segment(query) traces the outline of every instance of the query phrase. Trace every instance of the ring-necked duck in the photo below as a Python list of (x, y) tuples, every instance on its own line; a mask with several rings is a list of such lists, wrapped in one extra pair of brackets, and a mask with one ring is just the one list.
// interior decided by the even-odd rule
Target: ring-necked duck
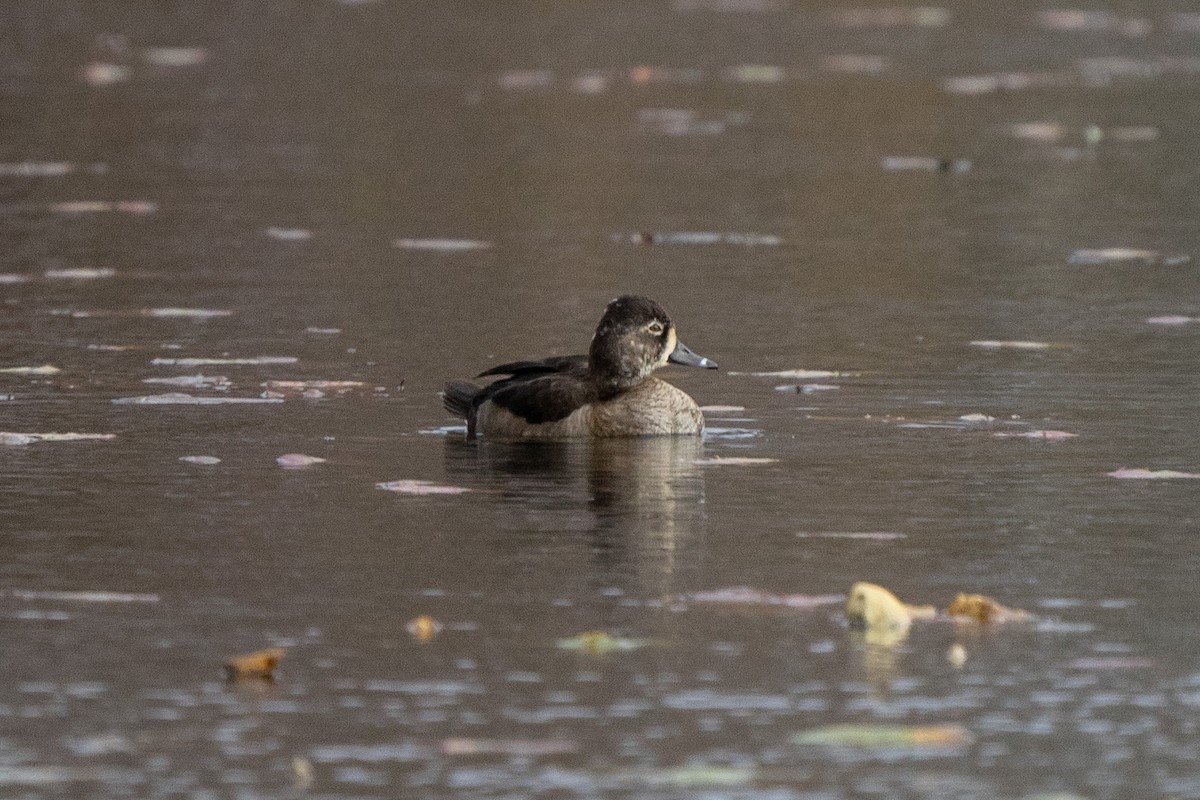
[(662, 307), (649, 298), (623, 295), (609, 303), (593, 337), (588, 354), (515, 362), (494, 367), (476, 376), (507, 376), (484, 387), (458, 380), (447, 384), (442, 394), (445, 409), (468, 422), (468, 436), (479, 434), (494, 438), (561, 438), (699, 434), (704, 428), (703, 414), (691, 396), (650, 374), (668, 362), (714, 369), (718, 364), (693, 352), (678, 340), (674, 325)]

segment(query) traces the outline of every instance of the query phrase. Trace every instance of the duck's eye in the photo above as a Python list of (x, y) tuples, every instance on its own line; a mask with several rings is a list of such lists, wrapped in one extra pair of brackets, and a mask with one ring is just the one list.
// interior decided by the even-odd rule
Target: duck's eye
[(664, 326), (661, 322), (655, 321), (648, 325), (646, 329), (652, 334), (657, 336), (662, 334), (664, 330)]

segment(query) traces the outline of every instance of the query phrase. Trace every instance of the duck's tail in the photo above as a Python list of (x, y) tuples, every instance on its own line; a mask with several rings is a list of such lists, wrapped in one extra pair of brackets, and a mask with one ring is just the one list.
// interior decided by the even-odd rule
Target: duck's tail
[(453, 381), (446, 384), (441, 394), (444, 407), (450, 413), (464, 420), (470, 420), (473, 412), (472, 406), (475, 397), (482, 390), (480, 386), (469, 382), (461, 381)]

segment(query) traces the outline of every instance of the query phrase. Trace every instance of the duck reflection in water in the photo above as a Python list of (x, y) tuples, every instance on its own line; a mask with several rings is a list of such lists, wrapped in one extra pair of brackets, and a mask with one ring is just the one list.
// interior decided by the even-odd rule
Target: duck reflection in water
[(700, 437), (642, 437), (573, 441), (521, 442), (446, 440), (446, 474), (455, 482), (501, 497), (495, 508), (495, 526), (517, 532), (587, 533), (600, 580), (608, 582), (633, 574), (650, 579), (650, 586), (664, 595), (675, 593), (674, 577), (686, 545), (702, 535), (704, 520), (704, 476), (699, 464), (704, 446)]

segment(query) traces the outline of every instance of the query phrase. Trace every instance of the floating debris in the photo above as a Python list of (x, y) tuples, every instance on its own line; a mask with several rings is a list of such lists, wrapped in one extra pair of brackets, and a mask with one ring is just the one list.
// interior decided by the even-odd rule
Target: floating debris
[(481, 240), (432, 238), (427, 239), (413, 238), (403, 238), (392, 241), (394, 247), (404, 249), (443, 252), (459, 252), (486, 249), (492, 247), (492, 242)]
[(774, 387), (774, 391), (785, 393), (812, 394), (838, 390), (842, 387), (837, 385), (814, 383), (808, 384), (788, 384), (778, 385)]
[(614, 240), (646, 245), (659, 244), (701, 245), (727, 244), (745, 246), (776, 246), (783, 243), (782, 238), (774, 235), (751, 233), (693, 232), (643, 232), (631, 234), (614, 234)]
[(56, 375), (62, 372), (62, 370), (52, 365), (47, 365), (37, 366), (24, 366), (0, 368), (0, 373), (6, 374), (35, 375), (41, 376)]
[(956, 159), (925, 156), (886, 156), (881, 159), (881, 168), (886, 171), (916, 171), (950, 173), (965, 173), (971, 169), (972, 163), (969, 159)]
[(997, 432), (992, 435), (997, 438), (1016, 438), (1033, 439), (1051, 441), (1063, 441), (1070, 438), (1076, 438), (1078, 434), (1063, 431), (1053, 430), (1031, 430), (1033, 431), (1015, 432)]
[(189, 455), (178, 457), (179, 461), (192, 464), (210, 466), (221, 463), (221, 459), (217, 457), (204, 455)]
[(500, 755), (530, 758), (539, 756), (573, 754), (581, 751), (578, 742), (562, 739), (525, 740), (517, 739), (481, 739), (457, 737), (443, 740), (438, 748), (443, 755), (454, 756)]
[(859, 582), (852, 587), (846, 606), (846, 612), (852, 627), (865, 631), (867, 643), (873, 644), (894, 645), (905, 638), (914, 619), (931, 618), (937, 614), (933, 606), (915, 606), (904, 603), (888, 590), (880, 586), (865, 582)]
[(968, 659), (968, 654), (966, 648), (960, 643), (955, 643), (947, 650), (947, 660), (953, 667), (958, 668), (963, 667)]
[(413, 638), (420, 642), (425, 643), (431, 641), (441, 631), (443, 627), (441, 623), (432, 617), (427, 615), (421, 615), (409, 621), (406, 626), (406, 629)]
[(250, 397), (208, 396), (198, 396), (177, 392), (163, 394), (116, 398), (111, 401), (115, 404), (126, 405), (218, 405), (241, 404), (267, 404), (282, 403), (283, 399), (273, 398)]
[(214, 309), (171, 307), (146, 309), (138, 313), (144, 316), (156, 318), (209, 319), (213, 318), (228, 317), (233, 315), (233, 311), (222, 309)]
[(947, 614), (953, 618), (969, 620), (985, 624), (992, 623), (999, 624), (1011, 622), (1029, 621), (1032, 617), (1029, 613), (1023, 610), (1005, 607), (993, 599), (984, 595), (959, 593), (947, 609)]
[(201, 65), (208, 61), (210, 54), (206, 48), (190, 46), (192, 47), (149, 47), (142, 50), (141, 55), (143, 61), (154, 66), (171, 67), (184, 67)]
[(872, 532), (838, 532), (799, 532), (795, 534), (798, 538), (826, 538), (879, 541), (890, 541), (908, 538), (906, 534), (886, 531)]
[(154, 213), (157, 209), (157, 203), (150, 201), (139, 200), (125, 201), (106, 201), (87, 200), (83, 201), (67, 201), (50, 204), (50, 210), (56, 213), (67, 214), (78, 214), (101, 213), (116, 211), (136, 215), (145, 215)]
[(247, 678), (256, 678), (269, 681), (274, 679), (274, 671), (285, 655), (285, 650), (281, 648), (270, 648), (234, 657), (223, 665), (227, 680), (231, 681)]
[(863, 724), (845, 724), (819, 727), (795, 734), (789, 739), (793, 744), (868, 749), (917, 748), (955, 748), (969, 746), (974, 740), (970, 732), (962, 726), (953, 724), (921, 726), (902, 726)]
[(204, 366), (221, 366), (225, 365), (234, 366), (281, 365), (296, 364), (299, 358), (288, 356), (260, 356), (258, 357), (234, 358), (167, 358), (161, 357), (152, 359), (151, 364), (157, 366), (197, 367)]
[(471, 492), (469, 488), (447, 485), (441, 485), (425, 480), (404, 479), (394, 481), (377, 483), (376, 488), (399, 493), (415, 495), (456, 495)]
[(1068, 263), (1074, 265), (1098, 265), (1114, 263), (1140, 263), (1148, 265), (1166, 265), (1171, 266), (1187, 263), (1191, 258), (1186, 255), (1165, 255), (1158, 250), (1122, 247), (1096, 249), (1077, 249), (1068, 256)]
[(1176, 326), (1186, 325), (1191, 323), (1200, 322), (1200, 317), (1177, 315), (1166, 315), (1147, 318), (1145, 322), (1153, 325)]
[(75, 165), (69, 162), (48, 162), (26, 161), (13, 163), (0, 163), (0, 177), (34, 177), (38, 178), (51, 177), (62, 177), (75, 171)]
[(0, 445), (11, 446), (21, 446), (41, 442), (105, 441), (115, 439), (117, 434), (105, 433), (80, 433), (74, 432), (56, 433), (52, 432), (42, 433), (32, 433), (0, 432)]
[(271, 380), (261, 384), (269, 394), (285, 395), (297, 395), (315, 398), (324, 396), (327, 391), (340, 395), (354, 391), (367, 388), (367, 384), (361, 381), (345, 380)]
[(801, 369), (792, 369), (792, 370), (757, 372), (729, 372), (730, 375), (744, 376), (807, 379), (832, 378), (848, 376), (852, 374), (837, 371)]
[(1105, 474), (1109, 476), (1120, 479), (1147, 480), (1192, 479), (1200, 479), (1200, 473), (1180, 471), (1168, 469), (1153, 470), (1146, 468), (1122, 468)]
[(13, 589), (8, 593), (16, 599), (33, 601), (76, 602), (103, 603), (159, 603), (161, 598), (158, 594), (146, 593), (133, 593), (106, 591), (65, 591), (43, 590), (29, 590)]
[(294, 469), (305, 468), (317, 464), (326, 462), (326, 459), (299, 453), (288, 453), (280, 456), (276, 458), (276, 463), (281, 467), (288, 469)]
[(310, 240), (313, 236), (313, 232), (307, 229), (299, 228), (288, 228), (271, 226), (266, 229), (265, 234), (269, 237), (281, 241), (297, 242)]
[(773, 458), (755, 457), (731, 457), (713, 456), (708, 458), (698, 459), (692, 463), (702, 466), (735, 466), (756, 465), (773, 463), (777, 463), (778, 459)]
[(970, 346), (986, 349), (1010, 349), (1031, 351), (1038, 350), (1045, 350), (1063, 346), (1052, 343), (1022, 340), (974, 340), (969, 342)]
[(556, 646), (561, 649), (580, 651), (595, 655), (599, 655), (614, 652), (626, 652), (642, 648), (651, 644), (650, 640), (614, 636), (604, 631), (586, 631), (575, 637), (556, 640)]
[(207, 376), (199, 374), (158, 378), (146, 378), (141, 381), (144, 383), (196, 388), (209, 388), (217, 390), (228, 390), (232, 385), (228, 378), (224, 376)]
[(126, 81), (132, 76), (132, 70), (127, 66), (105, 62), (95, 61), (87, 64), (80, 70), (80, 77), (84, 82), (94, 86), (108, 86)]
[(722, 604), (778, 607), (794, 610), (809, 610), (823, 606), (840, 603), (845, 599), (845, 595), (783, 595), (747, 587), (732, 587), (692, 593), (682, 596), (680, 600), (686, 603), (713, 603)]

